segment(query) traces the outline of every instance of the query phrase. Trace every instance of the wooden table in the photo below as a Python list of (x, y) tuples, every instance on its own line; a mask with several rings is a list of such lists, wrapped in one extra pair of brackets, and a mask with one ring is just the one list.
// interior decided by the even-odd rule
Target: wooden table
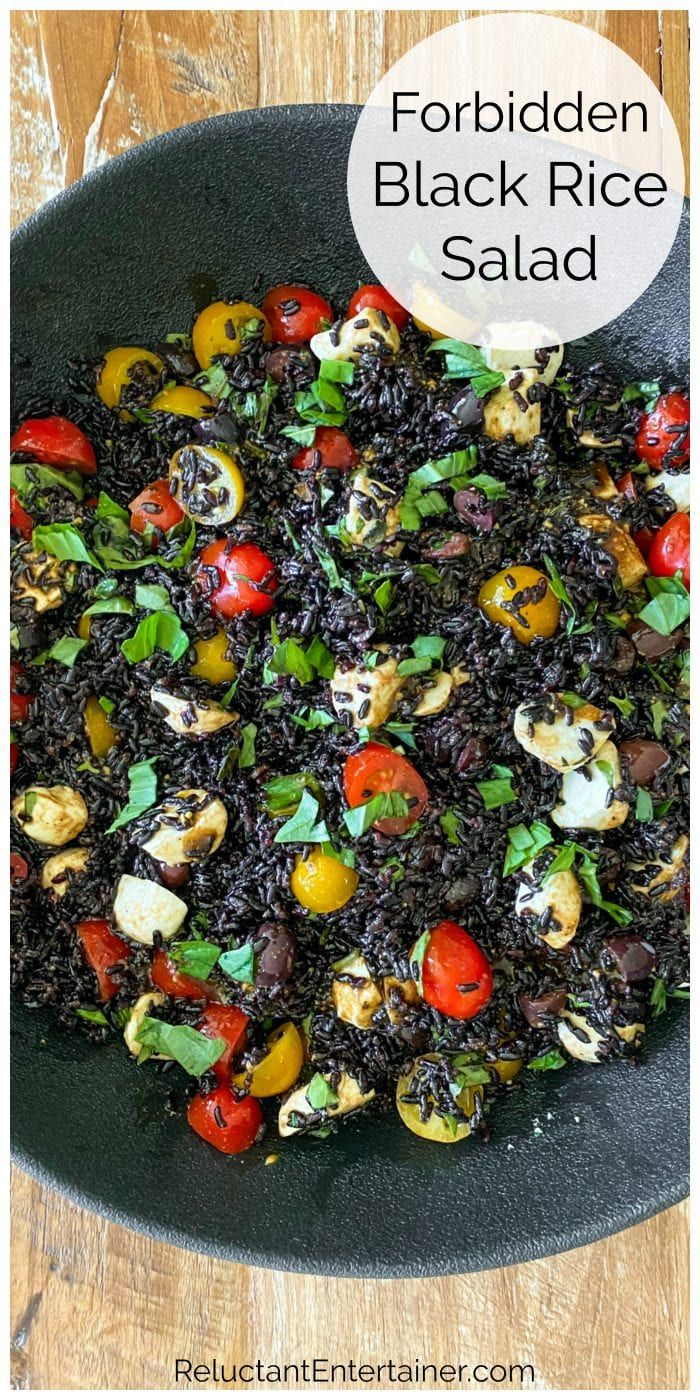
[[(556, 1258), (471, 1276), (404, 1282), (327, 1280), (250, 1269), (184, 1253), (110, 1225), (15, 1172), (13, 1223), (13, 1367), (16, 1386), (35, 1389), (175, 1389), (174, 1359), (291, 1362), (313, 1357), (375, 1361), (421, 1358), (436, 1362), (532, 1365), (536, 1377), (523, 1382), (527, 1389), (674, 1389), (687, 1387), (687, 1208), (684, 1204), (616, 1237)], [(15, 11), (12, 18), (13, 216), (17, 222), (82, 173), (159, 132), (227, 110), (298, 101), (363, 101), (384, 70), (417, 40), (471, 11), (362, 12), (136, 11)], [(688, 151), (688, 27), (686, 11), (566, 11), (619, 43), (661, 84)], [(505, 1389), (523, 1388), (517, 1376)]]

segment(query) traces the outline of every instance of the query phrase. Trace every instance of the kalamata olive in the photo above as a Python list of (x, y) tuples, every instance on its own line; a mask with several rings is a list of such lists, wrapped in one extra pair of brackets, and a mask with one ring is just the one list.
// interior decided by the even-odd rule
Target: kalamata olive
[(682, 642), (683, 638), (683, 632), (680, 628), (666, 636), (657, 632), (639, 619), (634, 619), (628, 625), (628, 632), (638, 653), (646, 659), (652, 661), (657, 661), (673, 654)]
[(482, 533), (489, 533), (493, 528), (497, 512), (496, 503), (489, 503), (483, 492), (475, 487), (467, 487), (456, 492), (454, 498), (454, 507), (457, 514), (460, 519)]
[(528, 1024), (535, 1028), (540, 1028), (547, 1023), (545, 1018), (558, 1017), (566, 1006), (567, 992), (566, 987), (558, 987), (534, 997), (521, 993), (518, 998), (521, 1011)]
[(187, 883), (190, 873), (190, 866), (186, 863), (182, 863), (171, 865), (158, 861), (154, 861), (160, 881), (169, 889), (175, 889), (180, 887)]
[(194, 436), (201, 442), (205, 444), (213, 444), (220, 443), (237, 444), (241, 439), (242, 435), (240, 426), (227, 410), (220, 408), (213, 417), (199, 419), (193, 422), (192, 429)]
[(456, 763), (457, 772), (462, 773), (483, 764), (488, 756), (490, 748), (488, 741), (483, 737), (476, 735), (472, 735), (458, 757)]
[(313, 377), (313, 358), (307, 349), (289, 345), (277, 347), (266, 354), (265, 361), (266, 373), (275, 384), (290, 383), (297, 387), (308, 384)]
[(442, 901), (445, 911), (452, 914), (460, 912), (467, 905), (474, 902), (478, 898), (480, 891), (480, 883), (477, 877), (472, 875), (467, 875), (452, 882), (444, 891)]
[(468, 553), (471, 545), (470, 537), (463, 533), (455, 532), (440, 542), (422, 551), (424, 558), (443, 559), (449, 559), (463, 556)]
[(467, 385), (454, 396), (449, 405), (449, 410), (462, 428), (481, 428), (484, 418), (483, 401), (474, 392), (471, 385)]
[(652, 974), (656, 965), (656, 956), (654, 948), (640, 936), (631, 934), (624, 934), (605, 940), (605, 946), (612, 959), (621, 978), (627, 983), (632, 983), (645, 980)]
[(295, 942), (293, 934), (285, 925), (280, 923), (266, 922), (261, 925), (256, 940), (256, 946), (259, 950), (255, 980), (256, 987), (263, 989), (279, 985), (287, 981), (291, 974), (295, 958)]
[(622, 743), (619, 748), (620, 754), (625, 756), (629, 763), (629, 777), (633, 782), (642, 787), (651, 786), (656, 776), (670, 762), (670, 755), (660, 744), (653, 741), (635, 737)]
[(178, 378), (189, 379), (199, 373), (200, 368), (193, 352), (173, 342), (160, 342), (154, 348), (155, 352), (164, 362), (169, 372)]

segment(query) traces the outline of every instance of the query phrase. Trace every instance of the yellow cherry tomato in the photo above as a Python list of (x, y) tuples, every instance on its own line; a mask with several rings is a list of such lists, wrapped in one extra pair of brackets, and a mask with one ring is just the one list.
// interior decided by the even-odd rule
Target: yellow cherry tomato
[(253, 1097), (266, 1097), (284, 1093), (294, 1085), (299, 1076), (305, 1057), (304, 1043), (300, 1032), (293, 1023), (287, 1022), (272, 1032), (267, 1041), (268, 1054), (249, 1071), (233, 1075), (232, 1082), (236, 1087), (244, 1087)]
[(196, 660), (190, 667), (191, 674), (199, 677), (213, 685), (229, 683), (236, 677), (236, 664), (225, 655), (229, 642), (228, 636), (223, 628), (219, 628), (213, 637), (197, 640), (194, 645)]
[[(490, 621), (510, 628), (521, 644), (528, 645), (534, 640), (551, 638), (557, 630), (560, 616), (560, 605), (545, 575), (530, 566), (521, 565), (508, 567), (490, 578), (481, 587), (478, 597), (478, 604)], [(536, 588), (540, 596), (532, 601), (525, 600), (512, 611), (510, 606), (517, 595)]]
[(215, 405), (211, 397), (198, 388), (186, 385), (176, 385), (172, 387), (163, 389), (154, 397), (149, 406), (151, 410), (159, 411), (198, 419), (204, 416), (209, 409), (213, 409)]
[[(415, 1061), (408, 1073), (399, 1077), (396, 1090), (396, 1104), (399, 1115), (407, 1128), (419, 1137), (439, 1144), (451, 1144), (462, 1140), (470, 1135), (471, 1130), (468, 1122), (459, 1122), (451, 1128), (449, 1122), (443, 1117), (432, 1111), (426, 1122), (421, 1120), (419, 1104), (403, 1102), (403, 1096), (411, 1090), (415, 1071), (422, 1059)], [(475, 1086), (470, 1085), (461, 1091), (456, 1100), (458, 1106), (471, 1116), (475, 1109)], [(425, 1060), (436, 1060), (437, 1056), (429, 1055), (421, 1058)]]
[(326, 914), (341, 908), (352, 898), (358, 887), (359, 878), (355, 870), (333, 857), (323, 853), (320, 847), (315, 847), (305, 860), (298, 856), (290, 880), (291, 891), (302, 906), (312, 912)]
[(499, 1059), (495, 1061), (491, 1067), (494, 1068), (501, 1083), (507, 1084), (516, 1078), (522, 1068), (523, 1062), (521, 1058), (505, 1059)]
[(91, 751), (95, 758), (103, 758), (108, 754), (117, 741), (118, 733), (111, 723), (106, 713), (95, 696), (90, 696), (86, 701), (84, 713), (84, 724)]
[(271, 337), (268, 323), (262, 312), (254, 306), (246, 302), (228, 303), (219, 300), (203, 310), (196, 319), (193, 327), (192, 338), (194, 354), (202, 369), (207, 369), (216, 355), (236, 355), (241, 349), (241, 331), (251, 322), (258, 321), (263, 323), (263, 340), (267, 342)]
[(209, 445), (195, 443), (179, 448), (171, 458), (169, 476), (174, 498), (183, 511), (196, 522), (213, 526), (225, 526), (241, 512), (245, 499), (245, 483), (240, 467), (231, 453)]
[(91, 631), (91, 617), (87, 614), (83, 614), (78, 621), (77, 629), (77, 634), (80, 639), (86, 641), (90, 641)]
[(151, 351), (137, 347), (116, 347), (107, 353), (97, 379), (97, 394), (108, 408), (115, 408), (119, 405), (123, 389), (131, 382), (136, 366), (142, 364), (149, 366), (154, 375), (160, 375), (164, 368), (163, 361)]

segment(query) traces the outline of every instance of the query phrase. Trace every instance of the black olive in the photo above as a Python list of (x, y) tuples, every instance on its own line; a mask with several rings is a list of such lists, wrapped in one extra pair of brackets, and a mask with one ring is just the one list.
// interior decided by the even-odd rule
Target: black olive
[(642, 787), (651, 786), (655, 778), (670, 761), (670, 755), (661, 745), (653, 741), (637, 737), (626, 741), (620, 745), (620, 754), (625, 756), (629, 764), (629, 776), (632, 781)]
[(310, 382), (314, 375), (313, 360), (310, 351), (293, 346), (279, 346), (267, 353), (265, 360), (266, 373), (273, 382), (280, 385), (289, 383), (296, 387), (302, 387)]
[(612, 959), (621, 978), (627, 983), (632, 983), (645, 980), (652, 974), (656, 965), (656, 956), (654, 948), (639, 935), (625, 934), (605, 940), (605, 946)]
[(180, 863), (172, 865), (159, 861), (154, 861), (160, 881), (169, 889), (181, 888), (188, 881), (190, 874), (190, 866), (186, 863)]
[(635, 619), (628, 624), (628, 631), (638, 653), (648, 660), (653, 661), (660, 660), (672, 654), (676, 650), (683, 640), (683, 629), (679, 628), (669, 635), (663, 635), (638, 619)]
[(295, 958), (295, 942), (293, 934), (284, 924), (271, 922), (261, 924), (256, 940), (256, 946), (259, 950), (255, 980), (256, 988), (265, 989), (284, 984), (289, 978), (293, 969)]
[(475, 487), (467, 487), (456, 492), (454, 499), (454, 508), (460, 520), (482, 533), (489, 534), (493, 528), (497, 513), (496, 503), (489, 503), (482, 491)]
[(176, 343), (172, 342), (160, 342), (154, 347), (155, 351), (164, 362), (170, 374), (180, 379), (190, 379), (199, 373), (200, 368), (192, 351), (184, 348)]
[(535, 1028), (539, 1028), (546, 1024), (546, 1018), (559, 1016), (565, 1007), (567, 999), (567, 989), (563, 987), (558, 987), (534, 997), (521, 993), (518, 998), (521, 1011), (528, 1024)]
[(472, 735), (457, 759), (456, 766), (457, 771), (461, 773), (482, 765), (488, 756), (490, 747), (487, 740), (477, 735)]
[(423, 550), (422, 553), (425, 558), (446, 559), (461, 557), (468, 553), (471, 546), (471, 542), (468, 536), (463, 533), (455, 532), (436, 544)]
[(238, 423), (226, 410), (219, 409), (213, 417), (200, 419), (195, 422), (192, 429), (194, 436), (201, 442), (207, 445), (222, 442), (236, 445), (241, 439), (241, 429)]
[(471, 385), (467, 385), (452, 399), (449, 405), (449, 410), (462, 428), (481, 428), (484, 420), (483, 401), (475, 395)]

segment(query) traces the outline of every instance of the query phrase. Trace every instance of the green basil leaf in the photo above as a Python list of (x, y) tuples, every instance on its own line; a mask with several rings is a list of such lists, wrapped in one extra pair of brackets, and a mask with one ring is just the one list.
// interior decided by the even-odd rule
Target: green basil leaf
[(101, 520), (112, 518), (120, 520), (128, 525), (130, 521), (130, 512), (123, 507), (105, 492), (100, 490), (97, 507), (95, 509), (95, 515), (96, 519)]
[(423, 996), (422, 979), (422, 969), (425, 956), (431, 936), (431, 930), (425, 930), (417, 940), (412, 950), (410, 957), (410, 969), (411, 975), (416, 983), (420, 995)]
[(109, 1021), (102, 1010), (85, 1007), (78, 1007), (75, 1012), (76, 1016), (90, 1023), (101, 1026), (109, 1026)]
[(289, 816), (295, 813), (306, 789), (310, 789), (315, 797), (321, 797), (322, 788), (312, 773), (302, 771), (286, 775), (280, 775), (271, 779), (264, 784), (266, 810), (271, 817)]
[(319, 368), (319, 379), (348, 385), (352, 385), (354, 377), (355, 367), (353, 361), (335, 360), (321, 360)]
[(318, 820), (319, 812), (319, 802), (309, 790), (305, 788), (297, 810), (276, 833), (274, 840), (278, 845), (290, 843), (303, 844), (321, 843), (330, 839), (325, 822)]
[(458, 835), (461, 818), (459, 813), (453, 809), (449, 809), (440, 815), (439, 822), (442, 830), (446, 837), (449, 844), (459, 846), (461, 843)]
[(79, 502), (83, 500), (84, 492), (83, 480), (79, 473), (72, 471), (66, 471), (35, 463), (10, 465), (10, 484), (23, 504), (30, 505), (41, 500), (42, 492), (58, 489), (68, 490)]
[(508, 843), (503, 870), (504, 877), (513, 873), (536, 858), (542, 850), (551, 845), (553, 840), (552, 833), (547, 825), (536, 820), (530, 827), (520, 824), (508, 830)]
[(288, 437), (290, 440), (303, 447), (309, 447), (313, 445), (315, 440), (316, 430), (315, 426), (309, 426), (299, 427), (289, 426), (281, 429), (281, 435)]
[(334, 716), (324, 710), (308, 707), (304, 707), (301, 711), (292, 713), (290, 717), (293, 723), (307, 731), (313, 731), (317, 729), (330, 727), (336, 722)]
[(425, 636), (418, 636), (411, 644), (411, 648), (416, 657), (421, 657), (428, 656), (434, 661), (441, 661), (443, 657), (446, 645), (446, 640), (438, 636), (430, 635)]
[(88, 546), (80, 530), (70, 523), (62, 522), (54, 524), (34, 527), (32, 538), (33, 549), (38, 553), (47, 553), (62, 561), (90, 564), (101, 571), (102, 564)]
[(227, 976), (239, 982), (250, 985), (254, 982), (254, 968), (255, 958), (253, 945), (248, 942), (239, 947), (228, 951), (220, 955), (218, 963)]
[(527, 1068), (531, 1070), (538, 1071), (558, 1070), (566, 1066), (567, 1062), (565, 1058), (558, 1049), (552, 1049), (546, 1053), (531, 1060), (527, 1063)]
[(654, 808), (651, 796), (644, 788), (638, 787), (636, 793), (635, 816), (637, 821), (641, 823), (645, 823), (654, 819)]
[(211, 1067), (227, 1048), (225, 1041), (219, 1037), (211, 1038), (189, 1026), (183, 1025), (174, 1025), (146, 1016), (139, 1025), (136, 1038), (139, 1045), (150, 1052), (164, 1055), (180, 1064), (191, 1076), (200, 1077)]
[(137, 583), (135, 587), (135, 600), (136, 606), (152, 612), (164, 610), (173, 611), (173, 606), (167, 589), (161, 585), (142, 583)]
[(134, 604), (128, 598), (117, 595), (100, 599), (86, 608), (82, 616), (129, 614), (133, 614), (135, 610)]
[(111, 834), (144, 813), (154, 805), (157, 797), (158, 780), (154, 768), (155, 759), (139, 761), (128, 769), (129, 789), (129, 801), (106, 830), (106, 834)]
[(626, 697), (617, 697), (610, 695), (608, 698), (609, 702), (615, 706), (620, 712), (624, 718), (628, 718), (633, 713), (635, 706), (635, 702)]
[(496, 774), (494, 778), (475, 783), (479, 792), (486, 810), (494, 810), (517, 799), (517, 794), (512, 785), (512, 772), (500, 765), (492, 764), (492, 771)]
[(98, 697), (98, 704), (108, 716), (115, 712), (116, 704), (109, 697), (102, 695)]
[(343, 817), (344, 824), (352, 837), (359, 838), (378, 821), (390, 818), (402, 818), (408, 815), (410, 809), (405, 797), (399, 792), (380, 792), (366, 803), (345, 810)]
[(312, 1078), (306, 1089), (306, 1098), (312, 1109), (318, 1111), (336, 1106), (338, 1102), (338, 1095), (321, 1073), (316, 1073)]
[(88, 644), (86, 640), (68, 636), (64, 636), (56, 640), (45, 655), (47, 660), (54, 660), (69, 668), (73, 667), (78, 657)]
[(179, 972), (200, 980), (207, 980), (211, 974), (221, 954), (221, 947), (206, 940), (195, 938), (174, 943), (169, 946), (167, 952), (168, 958), (172, 960)]
[(432, 661), (430, 655), (424, 655), (404, 659), (398, 664), (397, 673), (400, 676), (411, 676), (417, 674), (426, 672), (432, 670)]
[(189, 639), (175, 613), (161, 611), (150, 614), (140, 623), (132, 636), (121, 643), (120, 649), (130, 664), (136, 664), (152, 656), (156, 650), (160, 650), (171, 656), (174, 661), (179, 660), (189, 647)]
[(257, 725), (253, 722), (249, 722), (241, 729), (241, 744), (239, 762), (239, 768), (242, 769), (254, 766), (256, 761), (255, 740), (257, 732)]

